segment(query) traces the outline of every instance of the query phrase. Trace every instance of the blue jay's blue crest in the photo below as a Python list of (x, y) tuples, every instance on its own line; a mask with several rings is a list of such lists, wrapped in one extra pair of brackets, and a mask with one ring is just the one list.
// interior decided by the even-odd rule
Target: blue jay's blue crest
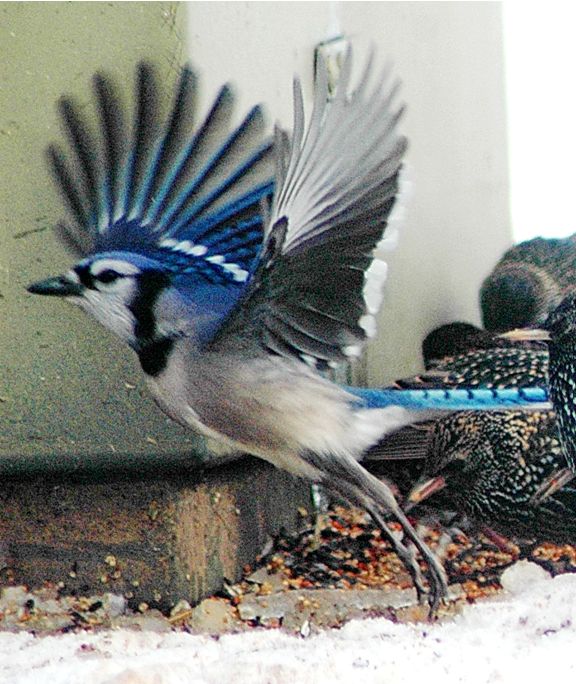
[(263, 241), (263, 203), (269, 200), (273, 191), (272, 172), (272, 141), (264, 139), (262, 114), (259, 107), (254, 107), (239, 126), (230, 130), (233, 96), (228, 85), (221, 89), (202, 123), (194, 129), (196, 77), (188, 67), (183, 68), (172, 108), (165, 123), (160, 122), (158, 103), (161, 99), (154, 71), (149, 64), (138, 65), (133, 123), (129, 133), (121, 101), (110, 79), (101, 74), (94, 76), (94, 87), (100, 123), (100, 144), (95, 143), (93, 134), (81, 115), (81, 109), (66, 97), (60, 101), (60, 110), (73, 153), (67, 156), (54, 144), (48, 150), (50, 161), (73, 218), (73, 223), (61, 224), (60, 229), (67, 243), (82, 255), (124, 251), (124, 258), (137, 264), (137, 255), (154, 260), (159, 268), (184, 280), (187, 276), (237, 288), (244, 286), (254, 267)]

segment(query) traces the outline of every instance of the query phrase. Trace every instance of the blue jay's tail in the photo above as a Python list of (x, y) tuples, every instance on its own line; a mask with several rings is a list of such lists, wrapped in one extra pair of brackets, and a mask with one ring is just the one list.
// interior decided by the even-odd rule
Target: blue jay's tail
[(352, 387), (344, 388), (359, 399), (360, 409), (380, 409), (395, 406), (416, 411), (447, 411), (480, 410), (484, 411), (516, 409), (521, 408), (536, 410), (550, 409), (551, 405), (546, 387), (505, 388), (501, 389), (495, 388), (425, 389), (416, 390), (410, 389), (372, 389)]
[(61, 231), (68, 244), (82, 254), (120, 250), (162, 256), (162, 262), (192, 262), (200, 258), (226, 272), (230, 279), (245, 283), (261, 247), (264, 229), (262, 201), (271, 198), (273, 190), (273, 143), (263, 138), (263, 119), (260, 107), (254, 107), (238, 127), (230, 128), (233, 96), (229, 86), (222, 87), (202, 123), (194, 130), (193, 121), (196, 116), (196, 77), (189, 68), (183, 67), (171, 111), (165, 121), (159, 117), (158, 104), (162, 99), (153, 68), (142, 62), (137, 68), (135, 101), (132, 127), (127, 126), (124, 110), (111, 80), (102, 74), (94, 76), (94, 88), (99, 120), (99, 135), (95, 136), (81, 116), (81, 109), (69, 98), (61, 98), (60, 110), (72, 152), (68, 157), (55, 144), (48, 148), (49, 160), (74, 221), (74, 225), (61, 225)]

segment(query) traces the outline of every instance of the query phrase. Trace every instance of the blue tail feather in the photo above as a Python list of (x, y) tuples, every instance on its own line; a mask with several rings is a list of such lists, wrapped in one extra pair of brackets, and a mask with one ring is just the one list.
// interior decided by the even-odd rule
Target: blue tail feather
[(362, 408), (376, 409), (397, 406), (415, 410), (445, 410), (449, 411), (472, 410), (537, 409), (551, 408), (548, 392), (545, 387), (533, 387), (494, 389), (490, 388), (428, 389), (416, 390), (394, 389), (376, 389), (349, 387), (344, 388), (359, 399)]

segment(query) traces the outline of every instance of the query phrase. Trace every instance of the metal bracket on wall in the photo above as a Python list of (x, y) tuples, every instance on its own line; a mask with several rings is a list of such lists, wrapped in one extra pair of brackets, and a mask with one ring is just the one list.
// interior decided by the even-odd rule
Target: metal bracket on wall
[(343, 36), (338, 36), (318, 44), (315, 49), (314, 54), (314, 74), (316, 79), (318, 59), (321, 54), (326, 64), (328, 72), (328, 84), (330, 95), (333, 95), (344, 58), (349, 46), (349, 41)]

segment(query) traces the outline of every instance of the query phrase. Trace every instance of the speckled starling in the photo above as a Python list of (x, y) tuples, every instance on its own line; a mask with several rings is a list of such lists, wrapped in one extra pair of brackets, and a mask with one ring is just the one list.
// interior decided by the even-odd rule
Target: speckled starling
[(411, 502), (418, 503), (425, 499), (428, 504), (444, 509), (464, 513), (476, 522), (504, 534), (527, 539), (547, 540), (557, 542), (576, 541), (576, 485), (571, 481), (539, 503), (534, 505), (534, 499), (543, 483), (554, 473), (562, 470), (565, 463), (554, 413), (550, 411), (532, 413), (507, 411), (502, 413), (466, 412), (451, 415), (436, 422), (422, 476), (408, 497)]
[(536, 238), (513, 246), (502, 257), (492, 272), (483, 282), (480, 293), (480, 300), (483, 324), (486, 329), (500, 332), (515, 328), (541, 325), (549, 313), (576, 284), (576, 234), (567, 238), (557, 239)]
[[(422, 459), (425, 465), (419, 469), (419, 480), (411, 495), (415, 501), (430, 497), (429, 504), (466, 514), (477, 522), (499, 532), (516, 536), (545, 538), (553, 541), (576, 540), (576, 514), (573, 526), (567, 519), (576, 509), (576, 484), (565, 484), (564, 474), (566, 463), (559, 441), (559, 433), (554, 413), (550, 410), (530, 413), (516, 411), (455, 413), (428, 424), (404, 430), (372, 449), (366, 458), (372, 461), (384, 460), (390, 472), (390, 460), (401, 459), (403, 464), (395, 470), (415, 472), (412, 459)], [(444, 326), (432, 337), (435, 349), (445, 352), (470, 346), (472, 351), (445, 358), (426, 374), (400, 382), (402, 387), (422, 382), (441, 383), (446, 386), (520, 387), (547, 383), (549, 359), (545, 345), (525, 346), (524, 342), (500, 338), (476, 327)], [(398, 487), (406, 492), (405, 481)]]
[(430, 369), (441, 365), (447, 357), (457, 356), (471, 351), (483, 349), (492, 349), (496, 347), (545, 349), (544, 343), (535, 341), (518, 341), (506, 339), (490, 331), (485, 330), (467, 322), (456, 321), (438, 327), (431, 331), (422, 342), (422, 354), (425, 368)]
[(576, 293), (570, 293), (548, 317), (542, 329), (528, 330), (519, 330), (508, 333), (507, 337), (518, 339), (539, 339), (548, 341), (550, 363), (549, 376), (550, 396), (557, 415), (562, 445), (568, 466), (576, 473)]

